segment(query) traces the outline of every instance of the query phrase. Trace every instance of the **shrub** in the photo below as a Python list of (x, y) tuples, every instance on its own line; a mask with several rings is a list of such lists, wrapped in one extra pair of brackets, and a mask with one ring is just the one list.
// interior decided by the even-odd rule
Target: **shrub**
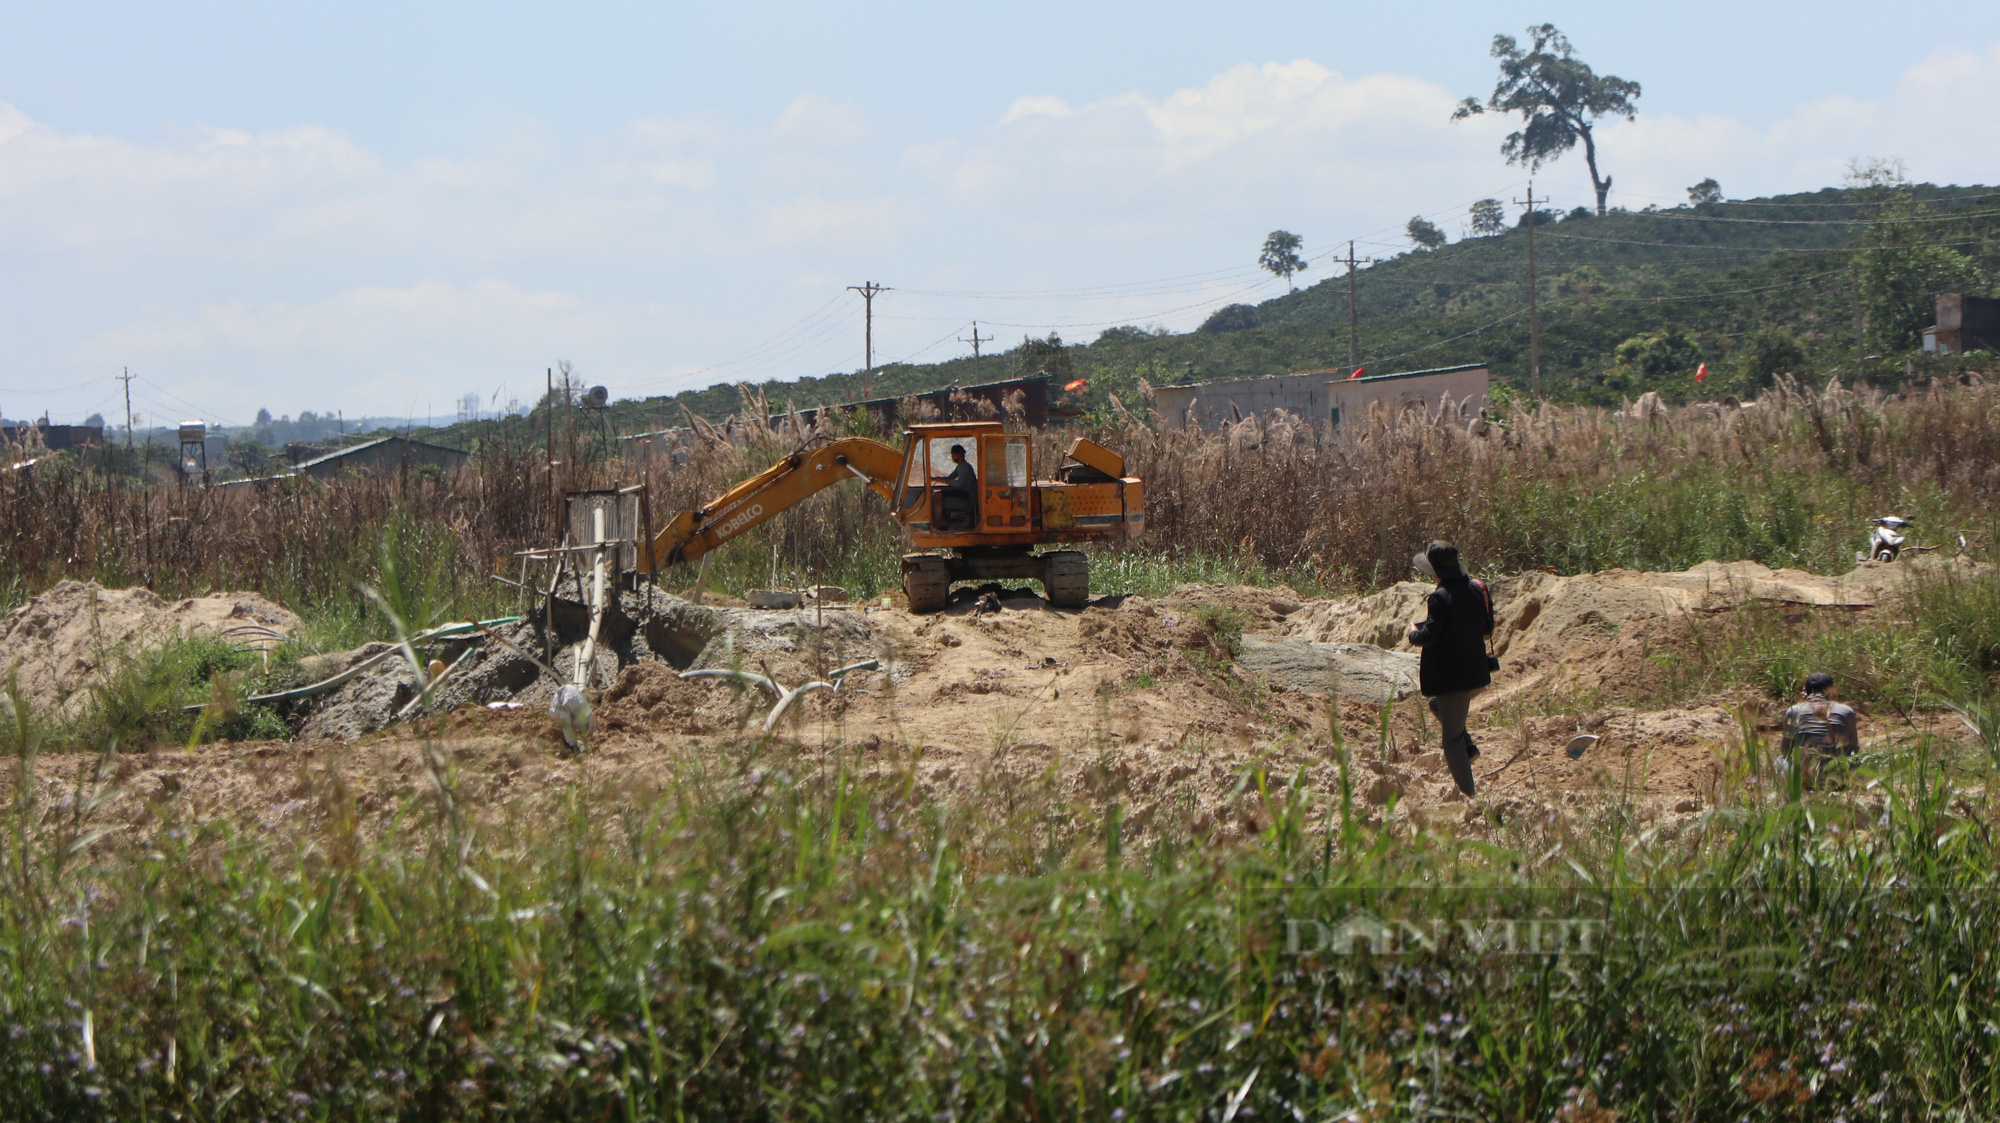
[(1258, 310), (1252, 305), (1238, 303), (1227, 305), (1214, 311), (1199, 327), (1198, 331), (1212, 334), (1247, 330), (1258, 326)]

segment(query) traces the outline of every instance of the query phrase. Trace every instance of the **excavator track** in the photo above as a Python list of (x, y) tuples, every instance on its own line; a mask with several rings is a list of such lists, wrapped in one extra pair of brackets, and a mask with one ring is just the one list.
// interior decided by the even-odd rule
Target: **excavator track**
[(1042, 555), (1046, 567), (1042, 578), (1047, 598), (1055, 607), (1079, 610), (1085, 607), (1089, 601), (1090, 569), (1088, 556), (1078, 551), (1055, 551)]
[(947, 560), (939, 555), (906, 555), (903, 560), (903, 584), (910, 610), (915, 613), (928, 613), (942, 610), (947, 605), (952, 578)]

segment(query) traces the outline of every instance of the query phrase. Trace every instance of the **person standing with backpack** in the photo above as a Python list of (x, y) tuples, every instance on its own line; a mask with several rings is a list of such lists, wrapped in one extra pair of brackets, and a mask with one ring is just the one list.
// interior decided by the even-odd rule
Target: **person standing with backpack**
[(1469, 798), (1476, 793), (1470, 761), (1480, 754), (1468, 731), (1467, 720), (1473, 697), (1490, 683), (1497, 661), (1487, 654), (1486, 639), (1495, 629), (1490, 594), (1483, 583), (1472, 579), (1464, 572), (1458, 549), (1448, 542), (1434, 541), (1411, 561), (1416, 569), (1437, 579), (1438, 585), (1427, 597), (1428, 618), (1413, 624), (1406, 635), (1410, 643), (1420, 649), (1420, 688), (1442, 729), (1444, 759), (1458, 789)]

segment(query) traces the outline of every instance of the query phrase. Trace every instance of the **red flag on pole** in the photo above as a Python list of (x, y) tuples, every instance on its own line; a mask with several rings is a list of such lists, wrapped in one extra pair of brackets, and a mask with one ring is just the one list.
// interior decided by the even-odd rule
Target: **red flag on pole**
[(1087, 379), (1079, 378), (1068, 383), (1064, 386), (1064, 390), (1072, 392), (1084, 389), (1086, 385)]
[(1365, 371), (1365, 367), (1358, 367), (1348, 376), (1348, 380), (1354, 380), (1362, 377)]
[(1700, 363), (1694, 380), (1697, 382), (1704, 381), (1708, 374), (1708, 370), (1706, 362)]

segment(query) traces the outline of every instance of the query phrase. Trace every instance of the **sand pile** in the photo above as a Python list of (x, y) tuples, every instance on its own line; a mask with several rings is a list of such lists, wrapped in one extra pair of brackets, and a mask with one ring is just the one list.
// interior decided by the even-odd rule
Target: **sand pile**
[(155, 647), (177, 636), (215, 635), (241, 647), (271, 650), (300, 625), (297, 615), (253, 592), (226, 592), (169, 602), (144, 587), (108, 590), (95, 583), (64, 580), (0, 619), (0, 672), (17, 664), (22, 698), (47, 718), (71, 718), (89, 699), (89, 688), (119, 654)]
[[(324, 813), (312, 791), (349, 791), (367, 816), (389, 816), (422, 796), (425, 743), (441, 744), (456, 762), (461, 801), (499, 816), (553, 813), (571, 782), (640, 793), (693, 770), (784, 759), (786, 768), (907, 775), (919, 796), (951, 807), (975, 830), (1023, 829), (1039, 837), (1100, 831), (1106, 806), (1119, 804), (1128, 839), (1224, 840), (1259, 831), (1269, 818), (1247, 770), (1312, 788), (1323, 811), (1338, 800), (1340, 769), (1329, 731), (1337, 724), (1350, 753), (1358, 807), (1367, 818), (1421, 819), (1475, 834), (1524, 816), (1593, 815), (1614, 803), (1629, 805), (1642, 822), (1672, 824), (1711, 804), (1724, 757), (1739, 736), (1739, 703), (1776, 715), (1781, 703), (1741, 691), (1645, 713), (1555, 694), (1549, 706), (1501, 707), (1491, 701), (1565, 675), (1607, 677), (1636, 666), (1635, 636), (1669, 637), (1690, 618), (1762, 600), (1868, 610), (1892, 593), (1900, 571), (1871, 567), (1834, 579), (1734, 564), (1670, 574), (1525, 575), (1495, 582), (1507, 668), (1474, 717), (1481, 794), (1466, 801), (1450, 783), (1437, 750), (1437, 726), (1400, 678), (1413, 661), (1400, 632), (1420, 612), (1425, 586), (1403, 585), (1370, 596), (1312, 603), (1281, 591), (1187, 585), (1162, 598), (1103, 596), (1082, 612), (1056, 610), (1030, 589), (962, 589), (945, 612), (917, 617), (898, 607), (810, 612), (700, 606), (655, 592), (625, 594), (604, 627), (597, 729), (587, 754), (566, 753), (544, 708), (554, 684), (546, 672), (488, 639), (438, 645), (439, 659), (471, 651), (437, 693), (448, 714), (418, 730), (394, 727), (416, 684), (397, 654), (311, 707), (298, 742), (159, 750), (124, 761), (114, 818), (141, 823), (163, 799), (193, 817), (251, 815), (271, 829), (302, 829)], [(685, 667), (742, 665), (793, 685), (870, 656), (883, 666), (802, 701), (785, 723), (783, 747), (747, 741), (771, 704), (756, 691), (676, 676)], [(546, 640), (565, 679), (587, 623), (579, 603), (566, 599), (547, 638), (540, 620), (510, 626), (502, 634), (540, 659)], [(48, 758), (38, 768), (53, 797), (74, 789), (75, 760)], [(1329, 713), (1323, 660), (1342, 656), (1339, 712)], [(1888, 740), (1893, 715), (1863, 715), (1865, 743)], [(1577, 761), (1562, 746), (1579, 730), (1602, 739)], [(384, 648), (374, 645), (322, 660), (334, 670)]]
[[(1704, 562), (1685, 571), (1665, 573), (1619, 570), (1564, 577), (1534, 571), (1490, 581), (1497, 623), (1491, 649), (1502, 659), (1503, 671), (1479, 702), (1485, 708), (1525, 693), (1542, 693), (1558, 687), (1567, 690), (1619, 689), (1647, 671), (1649, 656), (1681, 644), (1694, 618), (1758, 602), (1867, 610), (1891, 598), (1912, 569), (1911, 563), (1863, 563), (1851, 572), (1830, 577), (1747, 562)], [(1309, 603), (1288, 618), (1281, 630), (1286, 636), (1314, 642), (1371, 644), (1393, 652), (1415, 653), (1404, 637), (1409, 624), (1423, 617), (1430, 584), (1405, 582), (1368, 596)]]

